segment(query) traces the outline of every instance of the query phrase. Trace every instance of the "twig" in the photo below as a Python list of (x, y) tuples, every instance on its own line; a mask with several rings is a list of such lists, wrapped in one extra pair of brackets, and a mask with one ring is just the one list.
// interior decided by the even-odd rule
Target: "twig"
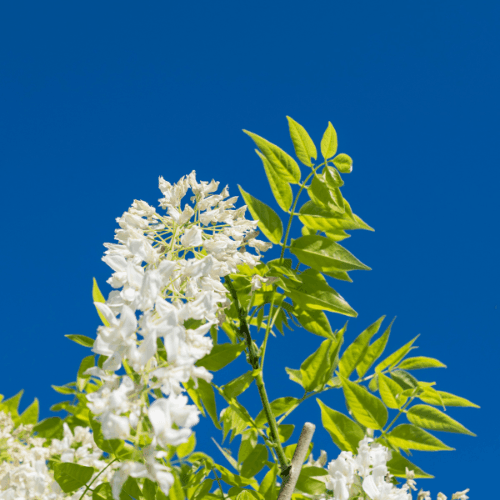
[(283, 479), (283, 483), (277, 500), (289, 500), (291, 499), (304, 462), (305, 460), (310, 443), (315, 430), (315, 425), (309, 422), (306, 422), (303, 428), (296, 448), (288, 474), (288, 477)]

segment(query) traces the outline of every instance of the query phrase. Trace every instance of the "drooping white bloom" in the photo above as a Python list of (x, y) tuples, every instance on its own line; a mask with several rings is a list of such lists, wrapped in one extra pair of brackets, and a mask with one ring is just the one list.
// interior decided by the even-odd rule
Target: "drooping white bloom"
[[(0, 453), (2, 457), (0, 464), (0, 500), (22, 500), (26, 499), (55, 500), (69, 499), (78, 500), (84, 492), (84, 487), (71, 494), (64, 493), (54, 479), (53, 471), (48, 467), (48, 460), (65, 463), (73, 463), (94, 468), (97, 472), (105, 468), (107, 464), (102, 458), (102, 451), (98, 449), (93, 439), (90, 429), (77, 426), (72, 431), (66, 423), (63, 427), (64, 431), (62, 439), (52, 439), (51, 443), (46, 442), (45, 438), (33, 437), (32, 432), (33, 426), (19, 425), (15, 426), (11, 416), (0, 411)], [(96, 472), (93, 477), (95, 486), (110, 480), (116, 467), (113, 463), (105, 472), (98, 477)], [(83, 498), (90, 500), (92, 495), (86, 494)]]
[(347, 500), (353, 496), (359, 496), (360, 488), (372, 500), (412, 500), (407, 483), (398, 489), (390, 480), (387, 466), (387, 462), (391, 457), (390, 450), (378, 443), (374, 442), (373, 438), (366, 436), (359, 444), (357, 456), (355, 456), (350, 452), (342, 451), (339, 456), (328, 465), (328, 475), (325, 482), (328, 489), (333, 490), (335, 500)]
[[(196, 407), (187, 404), (187, 397), (171, 395), (169, 398), (157, 399), (150, 407), (148, 413), (149, 418), (154, 429), (155, 439), (158, 444), (162, 447), (169, 445), (176, 446), (187, 441), (191, 433), (191, 427), (198, 423), (199, 419)], [(173, 423), (182, 428), (179, 429), (172, 428)]]
[[(87, 374), (101, 378), (100, 388), (87, 396), (89, 409), (101, 423), (104, 437), (130, 440), (136, 432), (149, 432), (140, 424), (146, 413), (154, 430), (148, 437), (153, 446), (178, 445), (187, 441), (199, 417), (195, 406), (187, 404), (184, 385), (192, 380), (196, 387), (199, 378), (209, 382), (213, 375), (195, 363), (209, 353), (213, 344), (207, 332), (224, 318), (224, 308), (230, 305), (220, 278), (237, 271), (239, 265), (255, 266), (259, 261), (261, 252), (269, 248), (270, 244), (257, 240), (256, 221), (247, 221), (244, 216), (246, 208), (233, 209), (237, 197), (230, 198), (227, 187), (217, 194), (219, 182), (198, 182), (194, 171), (174, 185), (160, 177), (159, 186), (163, 196), (159, 201), (166, 214), (160, 214), (146, 202), (135, 200), (130, 209), (117, 219), (116, 243), (107, 243), (103, 260), (114, 270), (109, 282), (114, 289), (105, 303), (95, 303), (106, 324), (100, 328), (92, 351), (107, 358), (100, 369), (89, 369)], [(157, 461), (160, 457), (153, 448), (143, 448), (142, 461), (127, 462), (113, 478), (113, 494), (116, 499), (127, 477), (149, 477), (157, 482), (166, 494), (174, 477)], [(160, 389), (164, 397), (158, 397), (147, 410), (151, 390)], [(134, 372), (134, 384), (130, 377), (112, 374), (123, 367)], [(183, 199), (190, 189), (193, 194), (190, 205)], [(254, 248), (256, 253), (249, 252), (246, 248)]]

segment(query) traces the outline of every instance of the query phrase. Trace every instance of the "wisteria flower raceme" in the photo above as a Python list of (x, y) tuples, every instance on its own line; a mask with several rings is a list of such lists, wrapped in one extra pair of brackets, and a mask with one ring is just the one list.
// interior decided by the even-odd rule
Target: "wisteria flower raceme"
[[(107, 464), (102, 458), (102, 451), (96, 446), (90, 429), (76, 426), (72, 432), (66, 423), (63, 425), (64, 433), (62, 439), (52, 439), (49, 446), (45, 438), (32, 436), (33, 426), (20, 425), (16, 427), (11, 416), (0, 411), (0, 500), (36, 499), (47, 500), (58, 500), (63, 498), (75, 500), (80, 499), (85, 490), (80, 488), (72, 494), (65, 494), (54, 479), (53, 471), (47, 465), (48, 460), (64, 463), (73, 463), (88, 467), (93, 467), (98, 471), (104, 469)], [(114, 463), (98, 477), (94, 473), (95, 487), (111, 479), (114, 473)], [(84, 498), (90, 500), (91, 494), (86, 494)]]
[[(406, 469), (406, 482), (400, 487), (396, 486), (392, 480), (393, 478), (388, 469), (387, 463), (391, 458), (391, 453), (389, 449), (377, 442), (367, 435), (359, 444), (357, 456), (350, 452), (342, 451), (338, 457), (330, 462), (327, 468), (328, 476), (317, 476), (316, 479), (324, 481), (327, 488), (332, 491), (332, 496), (322, 496), (320, 500), (326, 500), (330, 498), (334, 500), (368, 499), (375, 500), (412, 500), (411, 490), (416, 490), (415, 473)], [(417, 496), (417, 500), (431, 500), (430, 492), (421, 490)], [(454, 493), (453, 498), (467, 500), (468, 489), (461, 492)], [(326, 461), (323, 451), (319, 460), (313, 461), (310, 456), (309, 465), (322, 466), (322, 459)], [(443, 500), (447, 498), (443, 493), (438, 493), (437, 500)]]
[[(150, 445), (142, 450), (142, 460), (124, 462), (113, 480), (113, 494), (116, 500), (127, 477), (147, 477), (158, 482), (163, 492), (167, 494), (174, 478), (160, 462), (162, 451), (155, 451), (156, 445), (162, 449), (186, 442), (199, 418), (197, 407), (188, 403), (183, 384), (200, 379), (210, 382), (213, 376), (204, 368), (194, 365), (212, 350), (212, 340), (207, 334), (212, 326), (224, 319), (224, 307), (230, 306), (221, 278), (237, 271), (237, 266), (243, 264), (253, 267), (260, 261), (260, 253), (270, 248), (271, 244), (257, 240), (256, 221), (245, 220), (246, 207), (234, 208), (237, 197), (230, 198), (227, 186), (217, 195), (218, 182), (198, 182), (194, 171), (174, 185), (160, 177), (159, 186), (163, 195), (159, 206), (168, 212), (161, 214), (144, 201), (136, 201), (117, 221), (120, 227), (116, 232), (117, 243), (109, 243), (103, 259), (114, 271), (108, 282), (114, 289), (106, 302), (95, 302), (105, 324), (99, 328), (93, 351), (104, 357), (101, 366), (89, 369), (85, 374), (100, 378), (102, 385), (96, 392), (88, 395), (89, 408), (101, 424), (105, 439), (122, 439), (137, 444), (145, 434)], [(182, 204), (189, 189), (192, 193), (191, 203)], [(260, 287), (261, 280), (253, 280), (254, 288)], [(123, 366), (127, 375), (116, 374)], [(247, 247), (254, 249), (256, 253), (247, 252)]]

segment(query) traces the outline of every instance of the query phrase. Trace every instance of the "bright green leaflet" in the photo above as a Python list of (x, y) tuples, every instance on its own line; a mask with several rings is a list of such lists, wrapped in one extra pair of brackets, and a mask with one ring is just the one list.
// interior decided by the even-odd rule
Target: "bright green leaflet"
[(265, 235), (272, 243), (279, 244), (283, 235), (283, 228), (281, 220), (274, 210), (245, 191), (239, 185), (238, 187), (246, 203), (253, 218), (258, 221), (259, 227)]

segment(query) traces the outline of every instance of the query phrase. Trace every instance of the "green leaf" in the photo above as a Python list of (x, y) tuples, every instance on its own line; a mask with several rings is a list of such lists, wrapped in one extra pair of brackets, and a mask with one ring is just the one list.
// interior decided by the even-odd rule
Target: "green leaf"
[(297, 304), (304, 309), (308, 308), (318, 310), (334, 312), (348, 316), (356, 317), (357, 313), (352, 309), (342, 296), (329, 286), (323, 276), (313, 269), (308, 269), (300, 275), (302, 283), (298, 286), (290, 280), (286, 280), (288, 288), (287, 295)]
[(238, 396), (246, 390), (250, 386), (254, 379), (254, 374), (250, 371), (227, 383), (223, 389), (225, 394), (230, 398), (234, 398)]
[(18, 418), (18, 410), (21, 398), (25, 390), (21, 390), (14, 396), (0, 403), (0, 410), (11, 415), (13, 419)]
[[(338, 197), (342, 198), (340, 191), (333, 193), (333, 192), (326, 183), (323, 177), (315, 174), (311, 183), (307, 191), (312, 201), (318, 206), (333, 213), (339, 217), (344, 211), (344, 207), (338, 203)], [(333, 189), (338, 190), (338, 187)]]
[(309, 466), (305, 465), (301, 470), (298, 480), (297, 479), (296, 489), (310, 495), (322, 495), (326, 493), (326, 486), (324, 482), (315, 477), (327, 475), (328, 471), (320, 467), (313, 466)]
[(262, 444), (257, 444), (253, 449), (248, 456), (243, 462), (241, 466), (240, 472), (241, 476), (248, 478), (254, 477), (264, 466), (268, 458), (268, 452), (266, 446)]
[[(292, 397), (283, 397), (275, 400), (271, 403), (271, 409), (275, 417), (277, 417), (285, 413), (292, 408), (296, 407), (299, 403), (299, 399)], [(264, 410), (261, 410), (255, 419), (255, 423), (259, 428), (263, 426), (267, 421), (266, 416)]]
[(325, 168), (323, 178), (326, 184), (330, 191), (331, 198), (336, 207), (336, 209), (342, 212), (345, 212), (345, 203), (342, 195), (338, 185), (340, 180), (332, 175), (332, 171), (337, 171), (334, 169)]
[(278, 244), (283, 236), (283, 228), (281, 220), (274, 210), (245, 191), (238, 185), (239, 189), (250, 212), (254, 220), (257, 220), (259, 227), (267, 238), (273, 243)]
[[(174, 483), (170, 489), (168, 497), (169, 500), (184, 500), (185, 497), (180, 478), (174, 469), (172, 472), (174, 476)], [(160, 500), (160, 494), (164, 495), (158, 487), (156, 498)], [(136, 499), (140, 498), (137, 495)]]
[(365, 270), (370, 270), (370, 268), (364, 265), (349, 252), (337, 243), (321, 236), (315, 235), (310, 235), (306, 236), (302, 236), (292, 241), (290, 248), (291, 253), (298, 258), (300, 262), (317, 270), (325, 272), (336, 271)]
[(337, 150), (338, 145), (337, 138), (337, 134), (331, 122), (329, 122), (326, 130), (321, 141), (321, 149), (322, 155), (325, 160), (335, 155)]
[(344, 198), (344, 205), (345, 213), (333, 212), (331, 210), (325, 209), (316, 205), (311, 201), (306, 202), (299, 210), (299, 218), (302, 223), (313, 229), (327, 232), (332, 231), (361, 229), (374, 230), (356, 215), (352, 213), (348, 202)]
[(248, 479), (241, 476), (237, 476), (229, 471), (228, 469), (218, 464), (215, 464), (215, 468), (219, 471), (221, 479), (228, 485), (242, 487), (250, 485), (256, 489), (258, 488), (258, 482), (254, 479)]
[(301, 174), (300, 169), (294, 159), (280, 148), (261, 137), (256, 134), (243, 130), (248, 135), (252, 138), (257, 146), (272, 166), (280, 175), (284, 181), (290, 182), (295, 184), (299, 183)]
[[(282, 425), (278, 425), (278, 436), (281, 443), (283, 443), (287, 441), (291, 436), (294, 430), (295, 426), (296, 425), (288, 424), (280, 424)], [(267, 432), (269, 436), (269, 428)]]
[[(247, 490), (242, 490), (236, 495), (236, 500), (261, 500), (261, 497), (259, 493), (255, 491)], [(233, 498), (234, 496), (230, 490), (229, 494), (230, 498)]]
[(341, 375), (347, 378), (349, 377), (359, 363), (364, 359), (369, 347), (369, 343), (371, 339), (378, 331), (383, 320), (384, 320), (385, 316), (383, 316), (363, 331), (348, 347), (345, 351), (339, 363), (339, 370)]
[(151, 480), (147, 478), (145, 478), (142, 490), (143, 495), (145, 499), (146, 500), (156, 500), (156, 483)]
[(91, 338), (83, 335), (75, 334), (64, 335), (68, 338), (76, 343), (85, 347), (92, 347), (94, 343), (94, 339)]
[[(292, 461), (294, 455), (297, 447), (298, 442), (294, 444), (291, 444), (284, 447), (283, 449), (285, 453), (285, 457), (290, 461)], [(305, 461), (307, 460), (313, 448), (313, 443), (311, 442), (309, 446), (305, 457)]]
[(388, 418), (388, 413), (386, 408), (382, 401), (375, 396), (371, 394), (364, 388), (340, 376), (342, 383), (346, 402), (354, 417), (363, 425), (372, 429), (382, 429), (386, 423)]
[(350, 451), (356, 454), (359, 443), (364, 437), (364, 433), (361, 427), (355, 422), (343, 414), (326, 406), (323, 402), (318, 399), (316, 399), (321, 409), (322, 424), (325, 429), (330, 435), (334, 443), (343, 451)]
[(379, 339), (378, 339), (369, 346), (361, 361), (357, 364), (356, 369), (357, 373), (359, 377), (363, 377), (372, 365), (380, 356), (383, 352), (387, 344), (390, 334), (394, 319), (391, 323)]
[[(231, 438), (231, 442), (237, 434), (242, 434), (249, 426), (254, 428), (255, 424), (248, 412), (236, 399), (227, 399), (226, 401), (231, 405), (222, 412), (222, 421), (224, 426), (223, 431), (224, 440), (229, 430), (233, 430), (233, 435)], [(219, 393), (224, 397), (223, 391), (219, 389)]]
[(400, 369), (390, 372), (390, 377), (394, 380), (404, 389), (414, 389), (418, 387), (418, 383), (417, 379), (407, 372)]
[(371, 392), (375, 392), (378, 388), (378, 379), (375, 375), (374, 377), (372, 377), (368, 385), (368, 387)]
[(62, 439), (63, 435), (63, 424), (61, 418), (57, 417), (49, 417), (35, 425), (33, 431), (36, 432), (38, 437), (42, 437), (48, 439), (56, 438), (57, 439)]
[(317, 156), (317, 151), (314, 143), (305, 129), (298, 123), (288, 116), (287, 116), (291, 138), (293, 143), (296, 155), (302, 163), (308, 166), (312, 166), (311, 158), (316, 160)]
[(53, 385), (50, 387), (58, 393), (66, 395), (73, 394), (77, 391), (76, 390), (70, 387), (66, 386), (57, 386)]
[(220, 451), (235, 470), (239, 471), (239, 466), (237, 461), (232, 457), (231, 452), (229, 449), (223, 448), (218, 444), (216, 440), (212, 437), (212, 440)]
[[(120, 500), (124, 500), (139, 499), (142, 495), (137, 483), (136, 479), (130, 476), (123, 485), (119, 498)], [(169, 497), (173, 499), (173, 495), (170, 493)], [(175, 481), (174, 485), (171, 490), (175, 488)]]
[(259, 493), (263, 496), (265, 500), (276, 500), (277, 496), (276, 480), (277, 476), (277, 466), (278, 465), (274, 464), (267, 473), (261, 483), (259, 487)]
[(408, 399), (402, 395), (403, 389), (397, 382), (387, 377), (384, 374), (380, 373), (378, 375), (378, 388), (382, 399), (386, 406), (393, 409), (399, 409)]
[(278, 171), (276, 171), (266, 158), (259, 150), (255, 150), (263, 162), (264, 169), (272, 191), (275, 198), (278, 204), (282, 210), (287, 211), (290, 209), (293, 199), (293, 193), (290, 184), (282, 179)]
[(207, 478), (198, 486), (198, 487), (195, 492), (191, 498), (193, 500), (201, 499), (206, 498), (206, 497), (213, 485), (214, 480)]
[(388, 440), (392, 445), (405, 450), (435, 451), (446, 450), (454, 450), (426, 431), (414, 425), (408, 424), (400, 424), (387, 435)]
[(333, 159), (333, 162), (340, 172), (346, 174), (352, 172), (353, 162), (352, 158), (349, 155), (342, 153), (338, 155)]
[(20, 424), (29, 425), (34, 425), (37, 423), (39, 415), (39, 404), (38, 399), (35, 398), (32, 404), (20, 415), (19, 422)]
[(443, 403), (445, 406), (460, 407), (471, 407), (480, 408), (479, 406), (473, 403), (466, 399), (452, 394), (444, 391), (435, 391), (439, 394), (440, 398), (436, 397), (435, 393), (429, 393), (424, 390), (422, 394), (418, 396), (421, 400), (428, 404), (436, 406), (441, 406)]
[(306, 392), (309, 392), (319, 387), (323, 387), (331, 377), (332, 373), (332, 361), (330, 356), (330, 352), (332, 345), (332, 340), (328, 339), (323, 341), (319, 348), (303, 362), (300, 368), (302, 379), (302, 384)]
[(177, 456), (180, 458), (186, 457), (187, 456), (194, 451), (196, 444), (196, 440), (195, 433), (192, 433), (187, 442), (177, 446), (176, 451)]
[(413, 344), (419, 336), (418, 335), (410, 341), (392, 354), (380, 363), (375, 367), (375, 371), (379, 372), (383, 370), (388, 367), (392, 367), (399, 363), (409, 351), (413, 348)]
[(95, 366), (95, 357), (96, 356), (92, 355), (84, 358), (81, 363), (77, 374), (77, 378), (82, 378), (86, 379), (90, 378), (90, 375), (85, 375), (85, 371), (90, 368), (94, 366)]
[(245, 349), (245, 345), (243, 344), (220, 344), (213, 347), (210, 353), (197, 362), (197, 366), (205, 367), (208, 371), (217, 371), (223, 368), (236, 359), (241, 353)]
[(406, 478), (406, 469), (413, 471), (415, 475), (415, 478), (432, 478), (435, 477), (425, 472), (421, 469), (412, 463), (398, 452), (394, 450), (391, 450), (391, 459), (387, 463), (388, 468), (390, 473), (397, 477)]
[(321, 310), (308, 309), (304, 309), (297, 303), (294, 308), (294, 314), (296, 315), (297, 319), (304, 328), (310, 332), (316, 335), (328, 338), (332, 338), (333, 334), (330, 324), (325, 314)]
[(106, 440), (103, 435), (101, 427), (101, 423), (96, 420), (91, 416), (89, 420), (93, 433), (93, 437), (94, 441), (98, 448), (107, 453), (117, 455), (123, 449), (124, 445), (124, 441), (118, 439), (114, 439)]
[(439, 367), (447, 368), (443, 363), (436, 359), (422, 356), (407, 358), (401, 362), (398, 368), (408, 370), (412, 370), (430, 368), (441, 368)]
[[(100, 290), (98, 286), (95, 278), (93, 278), (93, 285), (92, 292), (93, 302), (105, 303), (106, 301)], [(96, 308), (97, 311), (100, 318), (102, 322), (105, 326), (109, 326), (109, 322), (106, 320), (105, 316), (101, 313), (99, 309)]]
[(257, 434), (254, 430), (250, 429), (242, 433), (242, 437), (240, 446), (238, 454), (238, 462), (240, 463), (244, 461), (255, 447), (257, 443), (258, 437), (257, 439)]
[(468, 430), (461, 424), (436, 408), (425, 405), (415, 405), (408, 410), (407, 417), (410, 422), (418, 426), (431, 430), (465, 434), (475, 436), (475, 434)]
[[(199, 394), (194, 388), (195, 383), (192, 378), (188, 382), (183, 384), (185, 389), (192, 400), (195, 404), (198, 409), (203, 416), (206, 417), (205, 409), (204, 408)], [(161, 397), (161, 391), (158, 389), (155, 390), (159, 392), (158, 396)]]
[(94, 472), (94, 467), (88, 467), (72, 463), (59, 463), (54, 468), (54, 478), (65, 493), (70, 493), (82, 487), (91, 479)]
[[(196, 391), (200, 397), (207, 412), (211, 418), (215, 426), (219, 429), (221, 429), (218, 419), (215, 397), (214, 391), (212, 385), (200, 378), (198, 380), (198, 388)], [(218, 346), (216, 346), (212, 349), (214, 349)]]
[(88, 379), (90, 378), (90, 375), (86, 375), (84, 374), (86, 370), (94, 366), (95, 366), (95, 357), (92, 355), (84, 358), (81, 363), (78, 371), (77, 378), (77, 386), (80, 391), (83, 391)]
[(338, 171), (335, 167), (328, 165), (324, 170), (324, 178), (329, 188), (333, 189), (334, 188), (342, 187), (344, 183)]
[(302, 386), (302, 379), (301, 377), (302, 375), (300, 370), (290, 369), (292, 368), (285, 367), (285, 370), (289, 376), (290, 380)]
[[(350, 237), (349, 234), (342, 230), (336, 231), (326, 231), (325, 233), (326, 237), (336, 242), (338, 242)], [(347, 273), (338, 271), (337, 272), (327, 273), (336, 279), (352, 282)], [(302, 235), (315, 234), (314, 232), (308, 233)]]
[[(112, 490), (111, 486), (107, 481), (106, 483), (102, 483), (95, 488), (92, 494), (92, 499), (95, 500), (113, 500)], [(147, 498), (147, 500), (154, 500), (154, 496), (153, 498)]]

